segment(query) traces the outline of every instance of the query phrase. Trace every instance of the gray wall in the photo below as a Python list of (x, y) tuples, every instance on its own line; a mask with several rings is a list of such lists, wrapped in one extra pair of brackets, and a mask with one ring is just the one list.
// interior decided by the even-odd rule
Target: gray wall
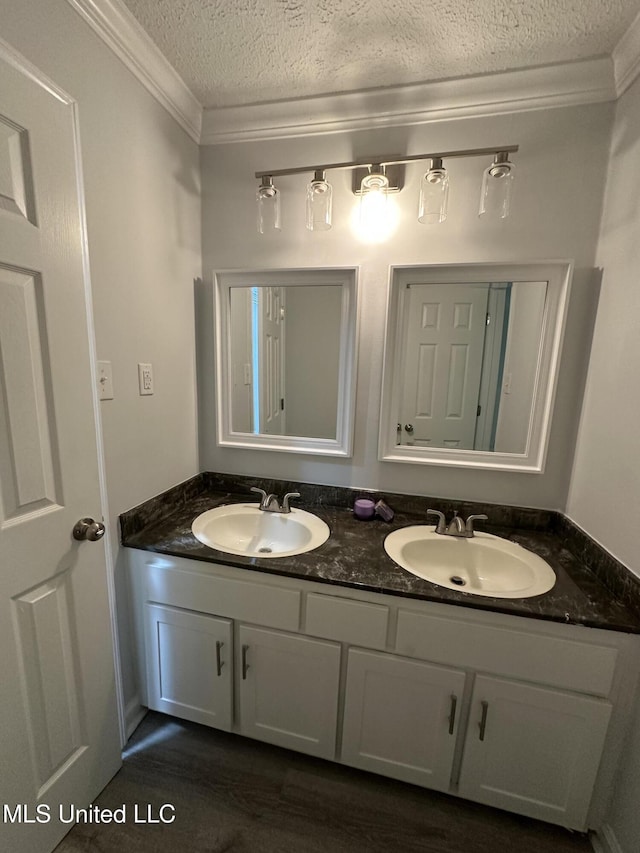
[[(613, 105), (600, 104), (409, 127), (203, 148), (201, 156), (203, 189), (203, 270), (208, 282), (214, 269), (361, 265), (361, 306), (354, 458), (345, 460), (217, 447), (215, 440), (212, 347), (208, 340), (200, 340), (200, 465), (204, 469), (297, 479), (309, 481), (555, 508), (565, 507), (598, 285), (594, 265)], [(576, 269), (546, 472), (541, 475), (487, 472), (377, 461), (378, 421), (389, 265), (574, 258)], [(283, 230), (275, 235), (257, 235), (255, 228), (255, 171), (345, 160), (389, 152), (413, 153), (491, 145), (519, 143), (522, 149), (515, 159), (518, 171), (512, 218), (497, 224), (479, 220), (477, 212), (481, 175), (486, 164), (482, 159), (451, 161), (450, 215), (443, 225), (428, 227), (417, 223), (417, 195), (423, 164), (408, 166), (404, 189), (397, 197), (400, 219), (396, 235), (383, 244), (371, 247), (355, 238), (349, 222), (355, 203), (347, 173), (330, 173), (334, 188), (334, 227), (330, 232), (309, 233), (304, 226), (305, 177), (281, 178)], [(201, 337), (211, 337), (209, 320), (200, 325)]]
[(512, 289), (504, 371), (505, 375), (511, 374), (512, 385), (510, 394), (501, 393), (496, 435), (496, 448), (508, 452), (524, 453), (526, 448), (526, 439), (530, 416), (530, 405), (537, 376), (537, 359), (544, 312), (545, 291), (542, 285), (535, 286), (528, 282), (524, 285), (516, 283)]
[(332, 439), (336, 438), (342, 294), (339, 286), (308, 286), (286, 288), (286, 351), (285, 374), (286, 413), (286, 433), (291, 435)]
[[(640, 243), (638, 236), (640, 225), (640, 173), (638, 169), (640, 154), (640, 83), (638, 79), (617, 103), (597, 262), (603, 269), (602, 285), (567, 511), (571, 518), (640, 577), (640, 552), (637, 520), (640, 515), (640, 345)], [(638, 702), (633, 730), (630, 734), (617, 782), (608, 819), (622, 853), (637, 853), (640, 836), (640, 706)]]

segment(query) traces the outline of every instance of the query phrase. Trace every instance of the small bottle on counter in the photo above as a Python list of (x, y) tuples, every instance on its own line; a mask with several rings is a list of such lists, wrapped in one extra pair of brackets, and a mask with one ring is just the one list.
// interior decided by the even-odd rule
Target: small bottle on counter
[(376, 514), (386, 522), (391, 522), (394, 517), (394, 512), (382, 499), (376, 502), (374, 509)]

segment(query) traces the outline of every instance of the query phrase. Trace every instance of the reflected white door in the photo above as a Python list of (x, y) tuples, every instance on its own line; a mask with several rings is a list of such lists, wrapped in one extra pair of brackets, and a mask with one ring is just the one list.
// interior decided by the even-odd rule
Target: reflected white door
[(285, 435), (284, 386), (284, 349), (285, 303), (284, 287), (258, 287), (259, 301), (259, 331), (258, 335), (259, 357), (260, 409), (260, 434)]
[(444, 285), (410, 284), (406, 296), (404, 334), (406, 338), (406, 367), (403, 371), (403, 383), (399, 443), (449, 448), (473, 449), (476, 424), (489, 285), (485, 284), (450, 284)]
[(83, 239), (73, 106), (36, 81), (36, 70), (25, 71), (9, 48), (0, 43), (0, 649), (0, 746), (2, 761), (0, 800), (5, 808), (0, 826), (0, 849), (17, 853), (50, 851), (71, 826), (59, 822), (60, 806), (87, 806), (120, 767), (120, 746), (104, 542), (76, 542), (71, 530), (81, 516), (102, 519), (83, 259)]

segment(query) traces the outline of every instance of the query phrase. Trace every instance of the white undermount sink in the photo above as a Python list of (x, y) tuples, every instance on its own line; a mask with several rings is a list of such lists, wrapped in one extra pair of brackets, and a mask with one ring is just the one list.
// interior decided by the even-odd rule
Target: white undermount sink
[(386, 536), (384, 547), (388, 555), (400, 566), (418, 577), (447, 588), (495, 598), (520, 598), (536, 596), (549, 591), (557, 581), (554, 571), (544, 560), (516, 543), (479, 531), (471, 538), (460, 538), (436, 533), (433, 526), (417, 525), (399, 529)]
[(192, 524), (193, 535), (202, 543), (222, 552), (249, 557), (272, 558), (296, 555), (310, 551), (322, 545), (329, 537), (330, 531), (326, 523), (313, 514), (293, 507), (289, 513), (277, 513), (259, 510), (259, 504), (228, 504), (208, 510), (197, 517)]

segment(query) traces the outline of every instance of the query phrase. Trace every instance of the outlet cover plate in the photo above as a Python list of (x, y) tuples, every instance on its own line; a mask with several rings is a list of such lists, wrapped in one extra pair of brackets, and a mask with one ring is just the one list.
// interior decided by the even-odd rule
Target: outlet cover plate
[(152, 364), (148, 363), (138, 363), (139, 394), (142, 396), (147, 395), (153, 395), (154, 391), (153, 374)]

